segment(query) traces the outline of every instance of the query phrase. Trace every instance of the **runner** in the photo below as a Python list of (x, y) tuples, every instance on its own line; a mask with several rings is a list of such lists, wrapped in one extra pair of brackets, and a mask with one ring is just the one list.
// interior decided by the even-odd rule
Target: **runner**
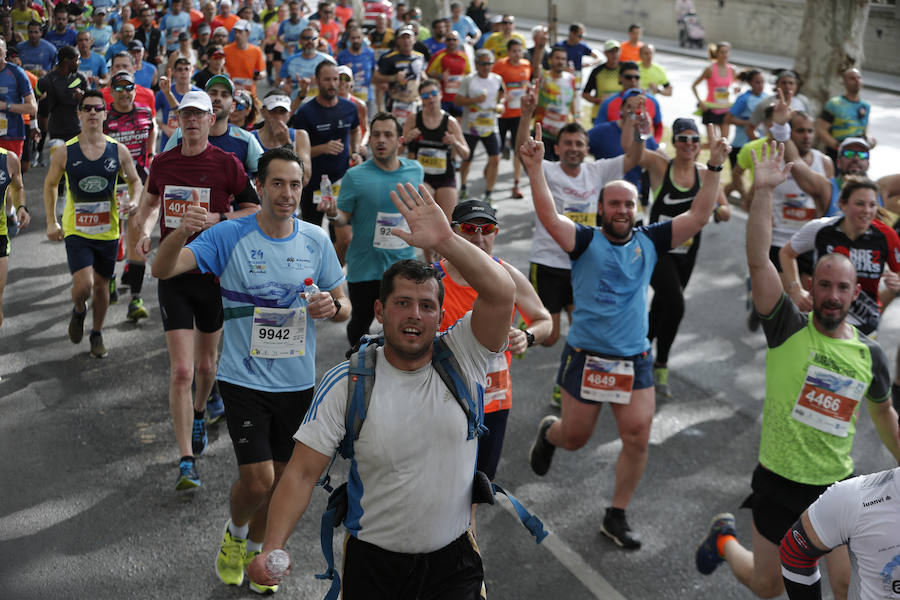
[[(416, 261), (400, 261), (385, 272), (375, 310), (384, 327), (385, 345), (378, 352), (369, 413), (356, 441), (350, 469), (358, 484), (348, 485), (349, 517), (342, 576), (342, 597), (347, 600), (372, 597), (373, 590), (382, 590), (383, 597), (434, 597), (479, 598), (484, 578), (480, 555), (469, 528), (473, 476), (476, 462), (477, 440), (466, 434), (466, 416), (455, 401), (448, 401), (447, 388), (430, 365), (441, 316), (441, 287), (436, 270)], [(453, 233), (444, 213), (421, 186), (419, 195), (411, 184), (390, 195), (413, 233), (399, 233), (404, 242), (421, 248), (433, 248), (453, 264), (478, 295), (471, 311), (442, 337), (459, 363), (469, 393), (479, 397), (486, 381), (486, 365), (506, 348), (516, 288), (506, 271), (483, 251)], [(348, 366), (346, 361), (327, 372), (306, 417), (295, 435), (296, 444), (291, 459), (273, 495), (264, 549), (247, 570), (252, 580), (269, 585), (277, 583), (266, 573), (265, 562), (272, 549), (282, 548), (306, 509), (315, 484), (344, 435)], [(420, 593), (406, 594), (412, 586)]]
[[(290, 438), (312, 401), (315, 372), (316, 319), (346, 320), (351, 310), (342, 288), (343, 273), (327, 235), (320, 228), (293, 218), (300, 198), (304, 168), (297, 154), (282, 148), (267, 151), (261, 159), (257, 184), (261, 199), (261, 212), (207, 230), (208, 211), (201, 206), (196, 190), (180, 224), (161, 244), (152, 268), (155, 275), (165, 280), (196, 269), (219, 277), (226, 325), (217, 381), (226, 405), (226, 417), (239, 468), (239, 477), (230, 490), (230, 516), (215, 564), (218, 578), (228, 585), (242, 585), (245, 566), (259, 553), (265, 534), (269, 495), (294, 449)], [(324, 291), (316, 294), (305, 293), (305, 282), (311, 279)], [(275, 592), (278, 586), (260, 586), (251, 582), (253, 592)], [(245, 269), (246, 256), (254, 256), (255, 269)], [(202, 231), (186, 248), (187, 240)]]
[[(20, 163), (17, 156), (3, 148), (0, 148), (0, 196), (3, 200), (0, 204), (4, 204), (8, 196), (15, 206), (15, 213), (20, 230), (28, 227), (30, 223), (30, 215), (25, 202), (25, 192), (22, 179)], [(8, 232), (6, 211), (2, 210), (0, 214), (0, 326), (2, 326), (3, 318), (3, 296), (8, 274), (8, 259), (11, 249)], [(11, 188), (11, 194), (7, 193)]]
[(426, 76), (426, 62), (423, 54), (412, 49), (417, 35), (412, 27), (404, 26), (398, 30), (394, 41), (395, 49), (379, 58), (377, 69), (373, 76), (374, 84), (389, 84), (386, 109), (397, 118), (402, 127), (408, 117), (415, 114), (418, 109), (418, 86)]
[(300, 157), (304, 167), (304, 186), (309, 182), (311, 168), (310, 147), (309, 135), (303, 130), (298, 130), (288, 126), (288, 121), (290, 117), (290, 98), (277, 89), (272, 89), (263, 97), (261, 113), (264, 119), (262, 127), (255, 129), (251, 132), (257, 139), (263, 149), (267, 150), (278, 147), (285, 147), (293, 150)]
[(557, 46), (552, 48), (549, 55), (550, 68), (541, 75), (538, 85), (538, 102), (534, 117), (535, 123), (540, 123), (547, 142), (544, 146), (547, 160), (556, 161), (560, 158), (555, 154), (554, 149), (560, 130), (569, 122), (575, 119), (575, 97), (576, 91), (574, 75), (566, 70), (567, 62), (567, 54), (564, 48)]
[[(858, 292), (854, 265), (842, 254), (828, 254), (815, 267), (812, 286), (813, 312), (805, 315), (786, 297), (777, 270), (770, 260), (772, 189), (785, 180), (790, 165), (782, 167), (783, 147), (773, 142), (763, 150), (755, 165), (755, 194), (747, 223), (747, 258), (751, 276), (753, 299), (767, 337), (766, 388), (759, 457), (751, 485), (753, 491), (742, 506), (753, 510), (752, 553), (737, 541), (734, 516), (726, 512), (716, 516), (695, 555), (698, 572), (708, 575), (726, 560), (738, 581), (759, 597), (771, 598), (784, 591), (778, 550), (782, 538), (804, 511), (831, 483), (847, 478), (853, 471), (852, 448), (858, 404), (865, 403), (883, 445), (900, 461), (897, 415), (890, 402), (890, 378), (886, 357), (880, 346), (844, 321)], [(826, 559), (834, 597), (846, 598), (850, 564), (845, 548), (832, 551)]]
[(715, 205), (721, 166), (727, 159), (729, 148), (725, 138), (713, 140), (709, 166), (701, 175), (701, 189), (690, 209), (673, 220), (634, 229), (634, 214), (638, 199), (635, 186), (622, 180), (613, 180), (602, 187), (599, 229), (579, 224), (557, 213), (542, 169), (543, 146), (540, 127), (536, 127), (536, 138), (529, 138), (519, 151), (531, 183), (534, 206), (541, 223), (572, 260), (573, 317), (556, 382), (563, 388), (561, 418), (550, 415), (542, 419), (530, 455), (531, 468), (540, 477), (548, 472), (557, 445), (572, 451), (584, 446), (592, 434), (603, 403), (610, 401), (623, 445), (617, 462), (614, 492), (600, 530), (622, 548), (639, 549), (642, 543), (627, 523), (625, 511), (644, 472), (648, 457), (650, 428), (655, 410), (651, 352), (648, 338), (647, 295), (651, 275), (659, 255), (686, 242), (705, 226)]
[[(521, 103), (532, 75), (530, 63), (524, 60), (524, 46), (520, 41), (514, 38), (508, 42), (508, 56), (496, 61), (492, 70), (502, 78), (506, 89), (505, 102), (505, 109), (498, 119), (500, 141), (502, 149), (501, 153), (504, 159), (508, 158), (510, 154), (510, 146), (515, 146), (512, 153), (514, 181), (511, 194), (514, 199), (521, 199), (523, 195), (519, 189), (519, 181), (521, 173), (521, 164), (516, 157), (516, 137), (522, 112)], [(507, 136), (511, 137), (507, 143)]]
[[(129, 258), (144, 262), (150, 249), (150, 232), (158, 212), (161, 240), (178, 227), (193, 192), (200, 194), (200, 201), (209, 211), (205, 227), (210, 228), (220, 222), (252, 214), (258, 210), (258, 198), (243, 167), (234, 155), (224, 151), (210, 143), (209, 132), (216, 119), (210, 97), (204, 92), (192, 91), (185, 94), (178, 108), (180, 127), (186, 134), (176, 148), (156, 156), (137, 214), (129, 220)], [(207, 447), (204, 411), (214, 381), (218, 345), (223, 322), (223, 316), (219, 285), (212, 275), (192, 271), (158, 283), (160, 309), (170, 359), (169, 402), (180, 459), (176, 490), (189, 490), (202, 485), (194, 461)], [(192, 402), (191, 382), (196, 381), (196, 394)], [(231, 195), (238, 210), (232, 211)]]
[[(44, 198), (47, 226), (46, 235), (52, 241), (65, 241), (68, 263), (73, 282), (71, 295), (74, 304), (68, 327), (69, 340), (76, 344), (82, 340), (84, 323), (87, 312), (87, 299), (91, 298), (93, 324), (90, 333), (90, 355), (95, 358), (105, 358), (108, 354), (103, 342), (101, 331), (109, 304), (109, 280), (113, 276), (120, 233), (119, 212), (132, 213), (136, 204), (130, 200), (120, 208), (115, 188), (120, 176), (129, 184), (129, 198), (139, 198), (143, 188), (128, 149), (103, 133), (106, 108), (102, 94), (94, 89), (84, 93), (78, 105), (78, 116), (81, 132), (52, 153), (50, 165), (44, 181)], [(64, 175), (66, 199), (61, 228), (56, 216), (58, 185)]]

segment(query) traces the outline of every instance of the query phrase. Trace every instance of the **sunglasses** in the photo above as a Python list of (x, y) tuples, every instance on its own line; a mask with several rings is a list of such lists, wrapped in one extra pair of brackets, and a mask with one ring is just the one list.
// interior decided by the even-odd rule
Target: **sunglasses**
[(113, 91), (118, 92), (128, 91), (129, 92), (134, 90), (136, 85), (132, 84), (126, 84), (124, 85), (118, 85), (113, 87)]
[(480, 66), (489, 66), (494, 64), (494, 62), (490, 61), (479, 61), (475, 63)]
[(640, 75), (622, 75), (622, 78), (626, 80), (633, 80), (635, 81), (640, 79)]
[(675, 142), (690, 143), (699, 143), (701, 139), (699, 135), (695, 135), (691, 136), (691, 135), (681, 134), (674, 136)]
[(480, 233), (484, 235), (490, 235), (499, 229), (499, 225), (493, 223), (489, 223), (478, 225), (471, 223), (457, 223), (458, 226), (461, 232), (468, 235), (473, 235), (477, 233)]
[(861, 160), (865, 160), (869, 159), (869, 152), (867, 151), (844, 150), (841, 154), (845, 158), (856, 158)]
[(512, 21), (501, 21), (501, 24), (506, 25), (512, 25), (515, 23)]
[(307, 41), (316, 40), (319, 38), (315, 37), (306, 36), (302, 36), (299, 38), (303, 41)]
[(245, 103), (241, 102), (236, 102), (235, 104), (235, 108), (237, 111), (241, 111), (247, 109), (249, 105)]
[(431, 92), (427, 91), (420, 94), (420, 95), (422, 99), (426, 99), (438, 96), (440, 91), (436, 90), (432, 90)]
[(216, 52), (211, 55), (211, 58), (216, 59), (225, 58), (225, 54), (223, 53)]
[(97, 105), (91, 104), (93, 105), (83, 105), (80, 110), (83, 112), (88, 113), (92, 112), (99, 113), (105, 111), (106, 109), (104, 105)]

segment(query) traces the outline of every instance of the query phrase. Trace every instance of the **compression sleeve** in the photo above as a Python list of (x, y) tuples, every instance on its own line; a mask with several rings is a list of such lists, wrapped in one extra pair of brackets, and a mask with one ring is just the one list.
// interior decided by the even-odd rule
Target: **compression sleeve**
[(780, 547), (780, 553), (782, 568), (782, 574), (790, 600), (821, 600), (821, 578), (817, 562), (819, 558), (829, 552), (815, 547), (809, 538), (801, 521), (799, 518), (783, 537)]

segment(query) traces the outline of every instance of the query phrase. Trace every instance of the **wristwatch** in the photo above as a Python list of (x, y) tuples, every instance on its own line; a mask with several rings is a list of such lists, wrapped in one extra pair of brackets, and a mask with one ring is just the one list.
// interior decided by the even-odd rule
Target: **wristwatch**
[(336, 299), (332, 297), (336, 312), (334, 313), (336, 314), (331, 317), (334, 318), (340, 311), (342, 306), (340, 302)]
[(535, 343), (535, 337), (533, 333), (526, 329), (524, 332), (525, 332), (527, 343), (527, 347), (532, 347)]

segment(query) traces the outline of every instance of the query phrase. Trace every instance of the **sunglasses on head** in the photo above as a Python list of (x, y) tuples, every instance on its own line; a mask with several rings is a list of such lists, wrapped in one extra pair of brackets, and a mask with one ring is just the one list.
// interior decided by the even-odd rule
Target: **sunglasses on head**
[(134, 84), (127, 84), (117, 85), (113, 87), (113, 91), (117, 92), (128, 91), (132, 91), (136, 88)]
[(465, 223), (457, 223), (458, 226), (461, 232), (468, 235), (473, 235), (477, 233), (480, 233), (484, 235), (490, 235), (499, 229), (499, 225), (493, 223), (489, 223), (478, 225), (478, 224), (463, 222)]
[(867, 160), (869, 157), (869, 151), (843, 150), (841, 155), (846, 158), (856, 158), (862, 160)]
[(679, 134), (674, 137), (676, 142), (689, 143), (687, 142), (694, 143), (699, 143), (701, 139), (699, 135), (693, 135)]
[(439, 91), (435, 89), (434, 90), (422, 92), (420, 95), (422, 99), (426, 99), (438, 96), (439, 95)]
[(91, 104), (93, 105), (83, 105), (81, 108), (82, 111), (87, 113), (92, 112), (99, 113), (105, 111), (105, 105), (97, 105)]

